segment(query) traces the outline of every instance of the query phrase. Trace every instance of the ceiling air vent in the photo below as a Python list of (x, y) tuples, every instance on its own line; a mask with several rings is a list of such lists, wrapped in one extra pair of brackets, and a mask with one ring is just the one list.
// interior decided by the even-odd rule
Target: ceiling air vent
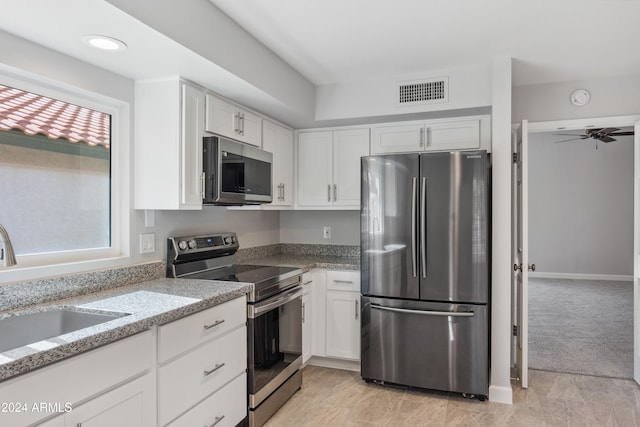
[(437, 103), (448, 102), (448, 77), (441, 77), (432, 79), (398, 82), (398, 106), (404, 106)]

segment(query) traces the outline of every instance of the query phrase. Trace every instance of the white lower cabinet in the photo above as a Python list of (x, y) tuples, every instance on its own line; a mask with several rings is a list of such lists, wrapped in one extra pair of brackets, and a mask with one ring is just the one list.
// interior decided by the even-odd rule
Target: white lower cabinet
[[(158, 331), (161, 360), (167, 360), (158, 366), (158, 405), (159, 425), (198, 425), (203, 418), (207, 420), (201, 425), (211, 425), (218, 419), (217, 426), (226, 425), (233, 426), (243, 420), (247, 413), (246, 376), (247, 354), (246, 309), (246, 298), (242, 297), (222, 304), (165, 325), (160, 326)], [(216, 403), (211, 406), (201, 406), (204, 401)], [(238, 380), (244, 384), (244, 388), (237, 388)], [(236, 402), (232, 408), (227, 402)], [(191, 422), (198, 419), (197, 424)]]
[(360, 360), (360, 273), (356, 271), (337, 271), (331, 270), (327, 271), (326, 282), (326, 357)]
[(310, 271), (303, 274), (302, 279), (303, 292), (302, 297), (302, 363), (305, 364), (310, 359), (312, 354), (313, 332), (313, 287), (314, 283), (313, 278), (313, 271)]
[(155, 416), (147, 409), (153, 407), (156, 393), (153, 385), (151, 373), (141, 377), (91, 400), (75, 408), (65, 415), (65, 427), (107, 427), (116, 426), (139, 427), (151, 427), (155, 425)]
[(312, 355), (327, 358), (335, 358), (356, 361), (360, 359), (360, 271), (346, 270), (330, 270), (318, 269), (314, 271), (313, 305), (313, 338)]

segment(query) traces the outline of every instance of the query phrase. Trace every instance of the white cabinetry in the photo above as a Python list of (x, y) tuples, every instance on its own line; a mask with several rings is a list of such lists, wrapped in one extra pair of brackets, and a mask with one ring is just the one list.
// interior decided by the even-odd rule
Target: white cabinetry
[(249, 144), (260, 147), (261, 145), (262, 123), (262, 118), (258, 115), (226, 100), (211, 94), (206, 94), (206, 112), (205, 131), (228, 137)]
[[(155, 392), (149, 385), (155, 350), (155, 341), (151, 331), (147, 331), (32, 372), (0, 383), (0, 402), (24, 402), (29, 410), (25, 412), (2, 413), (0, 417), (2, 425), (30, 425), (51, 416), (51, 410), (34, 411), (32, 406), (44, 403), (57, 404), (63, 411), (66, 404), (70, 404), (72, 410), (49, 421), (45, 425), (63, 425), (76, 427), (81, 420), (89, 421), (84, 426), (128, 425), (150, 427), (155, 425)], [(118, 422), (124, 416), (135, 417), (123, 423)], [(64, 417), (64, 425), (59, 421)]]
[(466, 118), (444, 119), (397, 124), (380, 124), (372, 127), (371, 154), (377, 154), (468, 149), (483, 149), (490, 150), (490, 121), (488, 116), (475, 116)]
[(155, 399), (155, 393), (151, 373), (121, 386), (75, 408), (65, 416), (65, 427), (104, 427), (108, 426), (149, 427), (154, 425), (145, 409), (151, 407)]
[(135, 154), (135, 209), (165, 209), (169, 210), (188, 209), (202, 209), (203, 190), (202, 185), (202, 143), (204, 123), (204, 104), (205, 94), (202, 88), (180, 79), (173, 79), (136, 82), (136, 127)]
[(298, 207), (335, 207), (343, 209), (360, 209), (360, 157), (369, 155), (369, 129), (347, 129), (332, 131), (305, 131), (298, 134)]
[[(246, 371), (247, 349), (246, 326), (246, 299), (242, 297), (201, 312), (159, 327), (158, 407), (159, 425), (191, 425), (192, 420), (205, 420), (210, 424), (219, 419), (218, 425), (237, 425), (246, 415)], [(197, 405), (203, 401), (210, 401), (213, 405)]]
[(265, 120), (264, 119), (262, 133), (262, 148), (266, 151), (273, 153), (272, 171), (273, 201), (270, 206), (292, 206), (293, 198), (293, 132), (289, 129)]
[(305, 364), (310, 359), (312, 354), (313, 332), (313, 293), (314, 289), (313, 272), (310, 271), (303, 274), (302, 279), (302, 285), (303, 289), (302, 298), (302, 363)]
[(326, 356), (358, 360), (360, 356), (360, 273), (356, 271), (338, 271), (328, 270), (326, 278)]

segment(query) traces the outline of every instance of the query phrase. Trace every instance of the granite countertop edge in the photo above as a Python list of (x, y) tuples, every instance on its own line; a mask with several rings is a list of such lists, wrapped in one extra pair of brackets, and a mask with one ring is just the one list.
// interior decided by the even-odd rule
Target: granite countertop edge
[(129, 313), (113, 320), (63, 335), (0, 353), (0, 382), (14, 377), (97, 348), (150, 329), (155, 326), (167, 323), (245, 295), (252, 290), (253, 285), (247, 283), (161, 278), (108, 290), (32, 306), (26, 309), (22, 309), (0, 314), (0, 318), (23, 314), (62, 308), (78, 311)]

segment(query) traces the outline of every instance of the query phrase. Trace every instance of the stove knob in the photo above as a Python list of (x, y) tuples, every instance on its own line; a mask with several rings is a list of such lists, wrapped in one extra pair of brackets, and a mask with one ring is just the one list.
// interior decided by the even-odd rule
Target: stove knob
[(226, 244), (231, 244), (232, 242), (232, 237), (230, 236), (228, 236), (224, 238), (225, 245)]
[(193, 239), (189, 241), (188, 244), (189, 249), (195, 249), (197, 246), (196, 240), (194, 239)]
[(187, 242), (183, 240), (178, 242), (178, 248), (181, 250), (186, 250), (187, 248)]

